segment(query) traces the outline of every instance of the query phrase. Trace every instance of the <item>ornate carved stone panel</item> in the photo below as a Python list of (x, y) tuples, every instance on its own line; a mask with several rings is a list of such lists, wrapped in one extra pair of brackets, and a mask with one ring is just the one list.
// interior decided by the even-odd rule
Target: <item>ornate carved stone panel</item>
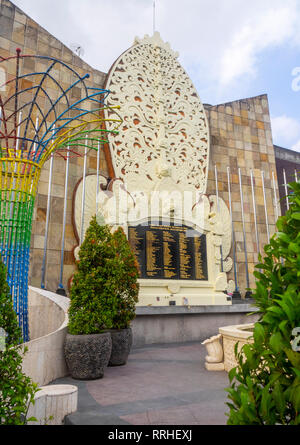
[(133, 46), (120, 56), (109, 73), (106, 86), (112, 93), (107, 100), (108, 106), (120, 105), (120, 113), (124, 121), (119, 134), (109, 139), (116, 177), (123, 179), (129, 192), (136, 190), (152, 191), (157, 179), (169, 175), (182, 190), (195, 190), (205, 193), (206, 189), (209, 157), (209, 130), (204, 108), (190, 78), (177, 60), (178, 55), (171, 50), (170, 46), (162, 41), (158, 33), (151, 37), (146, 36), (141, 40), (136, 38)]
[[(123, 120), (119, 134), (109, 137), (109, 144), (114, 171), (114, 178), (107, 190), (98, 192), (98, 222), (108, 224), (114, 229), (120, 225), (133, 243), (140, 242), (136, 253), (140, 258), (141, 269), (139, 306), (163, 306), (171, 304), (183, 305), (230, 304), (224, 291), (228, 286), (226, 274), (233, 265), (229, 257), (231, 242), (231, 218), (225, 203), (220, 198), (218, 206), (216, 196), (206, 196), (206, 192), (209, 158), (209, 128), (204, 108), (190, 79), (177, 60), (177, 56), (156, 32), (153, 37), (135, 40), (134, 45), (120, 56), (108, 74), (106, 86), (111, 92), (107, 100), (106, 117), (110, 117), (110, 107), (120, 106), (120, 114)], [(86, 189), (88, 198), (90, 185), (93, 189), (93, 196), (84, 217), (84, 226), (78, 212), (75, 222), (78, 231), (84, 229), (94, 211), (92, 207), (96, 205), (94, 180), (90, 179)], [(79, 185), (75, 199), (80, 208), (82, 189)], [(221, 244), (223, 248), (221, 258)], [(129, 230), (135, 233), (136, 237)]]

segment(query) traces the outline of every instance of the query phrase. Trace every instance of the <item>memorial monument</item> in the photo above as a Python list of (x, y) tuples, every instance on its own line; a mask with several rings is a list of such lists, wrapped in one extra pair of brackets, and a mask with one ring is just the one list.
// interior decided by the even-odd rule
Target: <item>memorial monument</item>
[[(123, 53), (113, 65), (107, 77), (105, 88), (111, 91), (108, 101), (109, 106), (120, 105), (120, 114), (123, 120), (119, 135), (109, 139), (109, 144), (104, 147), (111, 161), (108, 166), (109, 180), (103, 176), (89, 175), (76, 187), (74, 199), (74, 221), (77, 234), (84, 233), (92, 216), (97, 213), (98, 222), (109, 224), (116, 227), (122, 226), (136, 255), (140, 270), (140, 285), (139, 306), (192, 305), (230, 305), (231, 300), (225, 292), (233, 283), (228, 284), (227, 273), (232, 269), (232, 261), (230, 257), (232, 225), (228, 207), (218, 195), (206, 196), (210, 148), (209, 126), (203, 105), (190, 79), (178, 61), (178, 56), (156, 31), (152, 37), (136, 38), (133, 46)], [(102, 183), (96, 204), (96, 182)], [(83, 217), (81, 205), (83, 193), (85, 202)], [(106, 112), (105, 118), (109, 119), (110, 113)], [(107, 127), (109, 131), (111, 124), (108, 120)]]

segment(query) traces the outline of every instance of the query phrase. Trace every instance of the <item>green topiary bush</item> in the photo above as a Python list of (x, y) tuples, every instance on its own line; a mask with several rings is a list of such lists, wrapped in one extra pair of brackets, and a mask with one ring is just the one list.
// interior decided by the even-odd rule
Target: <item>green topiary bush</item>
[(300, 327), (300, 183), (291, 183), (290, 187), (294, 193), (289, 196), (291, 206), (285, 216), (279, 218), (277, 225), (279, 231), (265, 248), (265, 259), (260, 258), (261, 263), (256, 266), (261, 272), (255, 271), (255, 277), (257, 278), (256, 289), (253, 296), (260, 315), (259, 321), (255, 324), (253, 344), (246, 344), (239, 353), (235, 352), (239, 365), (229, 373), (231, 386), (227, 389), (231, 402), (227, 404), (230, 408), (228, 425), (300, 425), (300, 354), (295, 347), (297, 341), (293, 340), (293, 332), (295, 328)]
[[(0, 424), (5, 425), (21, 425), (26, 424), (26, 417), (30, 403), (34, 403), (34, 396), (37, 391), (37, 385), (28, 377), (22, 371), (22, 353), (26, 352), (21, 344), (22, 336), (18, 323), (17, 316), (14, 310), (11, 297), (6, 279), (6, 268), (0, 259), (0, 328), (7, 333), (6, 339), (3, 335), (0, 350)], [(27, 419), (31, 421), (36, 419)]]
[(135, 317), (135, 306), (138, 300), (139, 285), (137, 281), (139, 276), (137, 261), (132, 251), (126, 236), (122, 228), (120, 228), (112, 234), (112, 241), (116, 250), (116, 265), (118, 272), (117, 311), (113, 318), (113, 329), (121, 329), (128, 328), (131, 322)]
[(127, 327), (135, 315), (135, 306), (138, 294), (138, 286), (137, 282), (138, 274), (136, 262), (124, 232), (119, 228), (113, 235), (107, 225), (99, 225), (94, 216), (86, 233), (85, 239), (80, 248), (79, 255), (80, 260), (77, 265), (78, 270), (74, 275), (70, 293), (69, 324), (69, 333), (73, 335), (96, 334), (108, 329)]

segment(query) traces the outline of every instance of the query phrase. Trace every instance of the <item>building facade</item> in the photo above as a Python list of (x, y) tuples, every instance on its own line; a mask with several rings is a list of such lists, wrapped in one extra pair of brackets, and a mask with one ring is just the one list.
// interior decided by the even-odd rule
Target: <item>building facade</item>
[[(206, 194), (211, 195), (218, 194), (232, 211), (234, 238), (231, 255), (236, 262), (229, 274), (229, 279), (233, 280), (243, 296), (248, 286), (253, 287), (255, 282), (253, 274), (258, 257), (276, 229), (275, 223), (278, 216), (286, 210), (283, 198), (286, 189), (283, 185), (285, 180), (283, 171), (285, 170), (286, 182), (294, 178), (300, 161), (300, 156), (291, 151), (273, 145), (268, 95), (264, 95), (213, 106), (205, 103), (204, 107), (209, 125), (210, 144), (209, 168)], [(89, 83), (100, 88), (105, 88), (107, 75), (90, 67), (68, 48), (34, 21), (8, 0), (0, 0), (0, 54), (4, 59), (15, 54), (16, 48), (20, 48), (23, 54), (34, 54), (51, 56), (61, 60), (72, 67), (82, 75), (90, 73)], [(66, 179), (65, 162), (57, 157), (54, 162), (50, 204), (50, 219), (48, 232), (45, 271), (45, 287), (53, 292), (58, 288), (60, 277), (65, 183)], [(31, 243), (30, 284), (37, 287), (41, 286), (44, 251), (50, 162), (48, 162), (41, 175), (36, 202)], [(74, 192), (83, 176), (83, 158), (70, 159), (66, 221), (66, 231), (63, 260), (63, 284), (66, 290), (76, 268), (75, 263), (74, 250), (79, 242), (74, 223)], [(100, 153), (100, 172), (103, 177), (112, 178), (110, 147), (106, 147)], [(95, 175), (97, 168), (96, 153), (90, 153), (87, 162), (87, 175)], [(38, 62), (35, 67), (29, 62), (22, 67), (24, 73), (39, 70)], [(66, 84), (70, 81), (62, 70), (56, 74), (62, 83)], [(11, 70), (1, 75), (14, 76), (13, 66)], [(48, 92), (55, 97), (56, 91)], [(73, 94), (80, 96), (80, 90)]]

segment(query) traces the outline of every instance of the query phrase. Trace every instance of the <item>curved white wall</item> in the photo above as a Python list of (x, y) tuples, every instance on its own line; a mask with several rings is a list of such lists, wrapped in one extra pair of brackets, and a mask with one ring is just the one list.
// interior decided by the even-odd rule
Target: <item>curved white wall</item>
[(32, 378), (32, 380), (40, 386), (46, 385), (57, 378), (63, 377), (69, 374), (64, 357), (64, 353), (63, 349), (65, 337), (67, 332), (69, 299), (45, 290), (29, 287), (28, 306), (29, 304), (29, 328), (31, 341), (24, 344), (28, 349), (27, 353), (24, 355), (22, 367), (25, 374)]

